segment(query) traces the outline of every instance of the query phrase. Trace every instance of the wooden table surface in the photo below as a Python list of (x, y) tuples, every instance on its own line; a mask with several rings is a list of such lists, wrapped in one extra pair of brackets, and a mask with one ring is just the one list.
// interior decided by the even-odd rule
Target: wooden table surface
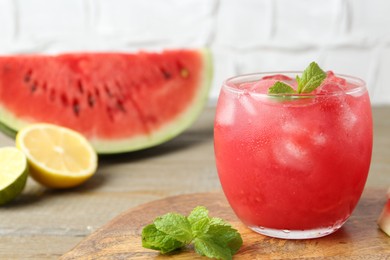
[[(217, 191), (221, 190), (216, 171), (213, 150), (213, 127), (214, 109), (208, 106), (192, 127), (175, 139), (157, 147), (142, 151), (120, 155), (100, 157), (99, 168), (97, 174), (85, 184), (77, 188), (65, 191), (58, 191), (46, 189), (29, 179), (23, 194), (10, 204), (0, 207), (0, 259), (56, 259), (73, 248), (87, 236), (121, 213), (129, 209), (141, 204), (174, 195), (203, 192)], [(373, 107), (374, 121), (374, 149), (369, 177), (366, 187), (375, 188), (386, 188), (390, 186), (390, 107)], [(13, 145), (14, 141), (10, 138), (0, 134), (0, 146)]]

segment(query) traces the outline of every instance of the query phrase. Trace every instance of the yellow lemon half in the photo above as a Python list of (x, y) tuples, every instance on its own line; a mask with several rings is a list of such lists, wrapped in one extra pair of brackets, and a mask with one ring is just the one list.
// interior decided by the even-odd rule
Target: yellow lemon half
[(68, 188), (76, 186), (84, 182), (88, 179), (96, 172), (98, 159), (95, 151), (91, 145), (84, 136), (74, 130), (56, 125), (43, 123), (29, 125), (18, 132), (16, 138), (16, 146), (23, 151), (27, 158), (29, 165), (30, 175), (38, 182), (45, 186), (52, 188)]
[(20, 194), (23, 190), (25, 186), (28, 174), (28, 169), (26, 157), (20, 150), (14, 147), (2, 147), (0, 150), (0, 205), (4, 204), (12, 200)]

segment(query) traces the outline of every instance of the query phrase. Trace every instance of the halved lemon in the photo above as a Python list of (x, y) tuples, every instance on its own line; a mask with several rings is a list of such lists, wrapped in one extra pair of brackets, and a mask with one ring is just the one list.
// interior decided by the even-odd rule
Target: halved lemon
[(74, 130), (56, 125), (43, 123), (29, 125), (18, 132), (16, 138), (16, 146), (24, 152), (28, 160), (30, 171), (30, 175), (38, 182), (45, 186), (52, 188), (67, 188), (74, 187), (88, 180), (96, 172), (98, 159), (95, 151), (91, 145), (84, 136)]
[(28, 174), (28, 169), (26, 157), (22, 152), (15, 147), (2, 147), (0, 150), (0, 205), (4, 204), (12, 200), (20, 194), (23, 190), (25, 186)]

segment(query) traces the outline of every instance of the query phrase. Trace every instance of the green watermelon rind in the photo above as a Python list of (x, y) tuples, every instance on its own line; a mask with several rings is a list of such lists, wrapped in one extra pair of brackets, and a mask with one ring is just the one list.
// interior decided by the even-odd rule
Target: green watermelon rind
[[(13, 129), (9, 127), (1, 122), (0, 123), (0, 131), (13, 138), (17, 137), (16, 136), (16, 131)], [(1, 104), (0, 107), (0, 115), (6, 114), (2, 112), (3, 110)]]
[[(137, 137), (133, 136), (127, 139), (126, 138), (117, 140), (109, 139), (91, 139), (89, 140), (98, 154), (111, 154), (135, 151), (152, 147), (168, 141), (179, 135), (192, 125), (201, 113), (207, 101), (210, 90), (213, 72), (211, 52), (207, 49), (203, 49), (199, 50), (203, 59), (203, 69), (202, 73), (203, 77), (202, 82), (198, 88), (196, 95), (191, 103), (187, 105), (187, 109), (183, 110), (177, 117), (158, 129), (147, 135), (141, 135)], [(0, 104), (0, 131), (14, 138), (17, 131), (29, 124), (29, 122), (21, 119), (14, 115)]]

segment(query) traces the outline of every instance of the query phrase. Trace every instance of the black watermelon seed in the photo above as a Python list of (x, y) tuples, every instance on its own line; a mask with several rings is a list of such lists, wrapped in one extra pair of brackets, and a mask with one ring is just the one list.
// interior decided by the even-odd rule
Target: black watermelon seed
[(37, 89), (37, 84), (35, 81), (30, 87), (31, 94), (32, 93), (34, 93)]
[(118, 109), (122, 112), (125, 113), (126, 113), (126, 109), (125, 108), (122, 100), (117, 100), (116, 104)]
[(163, 68), (159, 69), (161, 70), (161, 74), (162, 73), (164, 78), (166, 79), (170, 79), (172, 77), (171, 73), (170, 73), (164, 69)]
[(78, 101), (77, 99), (73, 101), (73, 111), (76, 116), (79, 116), (80, 112), (80, 106)]
[(78, 80), (77, 83), (78, 89), (81, 94), (85, 93), (84, 92), (84, 88), (83, 84), (81, 80)]
[(111, 92), (108, 86), (106, 85), (104, 85), (104, 89), (108, 97), (110, 97), (110, 98), (114, 96)]
[(26, 83), (30, 82), (31, 78), (32, 72), (33, 71), (29, 70), (24, 77), (24, 82)]
[(68, 104), (68, 100), (67, 96), (63, 93), (62, 92), (60, 99), (61, 97), (61, 101), (64, 106), (67, 106)]
[(95, 88), (95, 94), (98, 99), (100, 96), (100, 92), (98, 88)]
[(109, 119), (110, 121), (114, 121), (113, 110), (111, 107), (106, 107), (106, 111)]
[(95, 100), (93, 96), (91, 96), (93, 95), (89, 93), (88, 96), (88, 101), (87, 99), (89, 107), (93, 108), (92, 107), (94, 106), (95, 102)]

